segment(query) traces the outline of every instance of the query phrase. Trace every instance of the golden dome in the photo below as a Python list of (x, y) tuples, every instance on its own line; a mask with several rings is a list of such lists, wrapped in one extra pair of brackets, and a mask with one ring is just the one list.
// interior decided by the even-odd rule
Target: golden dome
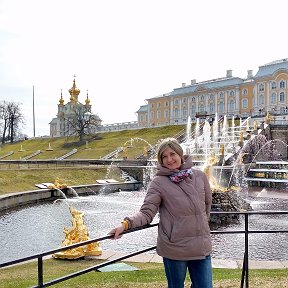
[(85, 101), (87, 107), (88, 106), (90, 105), (90, 99), (88, 97), (88, 89), (87, 91), (87, 97)]
[(60, 105), (63, 105), (64, 104), (64, 100), (62, 94), (62, 88), (61, 91), (61, 97), (59, 101)]
[(80, 90), (76, 87), (75, 80), (75, 79), (74, 77), (73, 84), (72, 88), (71, 88), (68, 90), (71, 96), (70, 99), (73, 102), (77, 102), (78, 100), (78, 95), (80, 94)]

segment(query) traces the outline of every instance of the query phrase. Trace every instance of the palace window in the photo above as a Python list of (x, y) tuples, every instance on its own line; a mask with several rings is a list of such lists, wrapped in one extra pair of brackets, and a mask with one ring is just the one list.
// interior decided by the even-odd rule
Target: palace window
[(178, 99), (174, 99), (174, 103), (175, 105), (179, 105), (179, 100)]
[(187, 107), (183, 107), (183, 111), (182, 109), (183, 113), (183, 117), (186, 117), (187, 115)]
[(246, 99), (242, 99), (242, 107), (243, 109), (247, 109), (248, 107), (248, 99), (244, 98)]
[(150, 119), (154, 119), (154, 111), (151, 111), (150, 114)]
[(157, 113), (157, 119), (159, 120), (161, 117), (161, 111), (158, 110)]
[(271, 89), (273, 89), (273, 90), (277, 88), (276, 82), (274, 80), (271, 84)]
[(220, 92), (219, 97), (221, 99), (225, 98), (224, 97), (224, 93), (222, 92)]
[(260, 105), (264, 105), (264, 96), (262, 93), (259, 97), (259, 103)]
[(213, 101), (214, 100), (214, 96), (215, 95), (211, 94), (210, 93), (209, 100)]
[(232, 112), (235, 110), (235, 101), (233, 100), (232, 99), (229, 103), (229, 111)]
[(192, 97), (191, 101), (194, 102), (195, 102), (195, 97)]
[(200, 113), (204, 113), (205, 109), (204, 108), (204, 104), (201, 104), (200, 107)]
[(276, 93), (272, 93), (270, 100), (270, 103), (276, 103)]
[(285, 81), (281, 80), (279, 85), (280, 87), (280, 89), (284, 89), (285, 87)]
[(214, 111), (214, 104), (212, 101), (209, 105), (209, 109), (210, 113), (213, 113)]
[(152, 102), (151, 104), (151, 108), (154, 108), (154, 104)]
[(165, 119), (168, 119), (169, 117), (169, 112), (170, 111), (166, 110), (165, 109), (164, 114)]
[(229, 93), (230, 97), (232, 97), (236, 94), (235, 93), (234, 91), (230, 91), (230, 95)]
[(204, 95), (201, 95), (201, 99), (200, 97), (201, 101), (202, 101), (206, 100), (205, 99)]
[(264, 84), (262, 82), (259, 86), (259, 91), (262, 92), (264, 91)]
[(167, 100), (165, 103), (165, 107), (168, 107), (169, 106), (169, 102)]
[(284, 92), (280, 92), (279, 97), (279, 101), (281, 102), (285, 102), (285, 96)]
[(159, 102), (158, 101), (157, 108), (160, 108), (161, 107), (161, 103)]
[(191, 115), (195, 115), (195, 106), (193, 104), (191, 107)]
[(218, 112), (223, 113), (224, 111), (224, 103), (223, 102), (219, 102), (218, 105)]
[(176, 108), (174, 110), (174, 118), (178, 118), (179, 116), (179, 110), (180, 109)]
[(185, 103), (187, 102), (187, 98), (185, 98), (187, 97), (183, 98), (182, 102), (183, 100), (183, 103)]
[(243, 92), (243, 94), (245, 97), (248, 93), (247, 89), (244, 89)]

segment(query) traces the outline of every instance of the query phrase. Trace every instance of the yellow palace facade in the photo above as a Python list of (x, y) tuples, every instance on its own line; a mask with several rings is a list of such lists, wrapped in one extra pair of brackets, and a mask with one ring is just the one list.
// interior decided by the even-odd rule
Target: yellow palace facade
[(187, 123), (189, 115), (193, 123), (198, 118), (202, 119), (211, 118), (217, 113), (219, 117), (226, 115), (231, 119), (233, 115), (236, 118), (259, 117), (266, 115), (268, 111), (272, 117), (288, 121), (288, 59), (282, 59), (260, 66), (258, 71), (254, 76), (252, 70), (248, 70), (246, 79), (232, 76), (232, 70), (226, 70), (226, 77), (219, 78), (201, 82), (194, 80), (188, 85), (182, 82), (182, 86), (162, 95), (147, 99), (147, 105), (141, 106), (137, 112), (138, 116), (138, 124), (139, 128), (146, 127), (157, 127), (169, 125), (178, 125)]

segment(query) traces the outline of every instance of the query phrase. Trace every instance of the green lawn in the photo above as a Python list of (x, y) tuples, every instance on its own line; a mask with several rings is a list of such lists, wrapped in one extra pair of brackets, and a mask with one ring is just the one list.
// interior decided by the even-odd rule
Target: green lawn
[[(184, 125), (173, 125), (159, 128), (131, 130), (127, 130), (115, 132), (100, 133), (96, 135), (87, 135), (82, 143), (79, 142), (79, 137), (38, 138), (26, 140), (11, 144), (5, 144), (1, 146), (0, 157), (4, 156), (11, 151), (14, 153), (2, 159), (9, 160), (19, 160), (34, 153), (36, 151), (40, 149), (41, 153), (33, 157), (33, 159), (54, 159), (60, 157), (75, 148), (79, 151), (68, 159), (98, 159), (113, 151), (119, 147), (127, 147), (125, 154), (128, 158), (133, 159), (137, 156), (141, 155), (147, 147), (153, 146), (161, 139), (174, 136), (185, 129)], [(122, 158), (124, 153), (120, 153), (118, 157)]]
[[(98, 287), (118, 287), (116, 288), (137, 287), (153, 288), (160, 287), (167, 287), (166, 280), (162, 264), (156, 263), (126, 263), (140, 269), (136, 271), (90, 272), (55, 285), (52, 287), (83, 287), (87, 288)], [(15, 266), (0, 270), (0, 288), (13, 288), (17, 287), (22, 288), (31, 287), (37, 284), (37, 261), (19, 266)], [(50, 259), (44, 262), (44, 282), (49, 281), (54, 279), (98, 264), (100, 260), (78, 260), (70, 261)], [(287, 273), (287, 269), (277, 269), (273, 270), (250, 270), (249, 275), (250, 279), (249, 283), (251, 288), (280, 288), (288, 287)], [(240, 269), (218, 269), (213, 269), (213, 278), (214, 288), (230, 287), (231, 288), (240, 287), (241, 273)], [(190, 279), (187, 276), (187, 288)]]
[[(145, 149), (155, 145), (160, 140), (167, 137), (172, 137), (184, 129), (184, 125), (179, 125), (150, 129), (127, 130), (116, 132), (98, 133), (100, 134), (86, 136), (86, 140), (79, 144), (78, 137), (40, 138), (27, 140), (11, 144), (2, 145), (0, 151), (0, 157), (5, 155), (10, 151), (15, 151), (12, 155), (3, 159), (6, 160), (20, 160), (38, 150), (42, 150), (42, 153), (32, 158), (32, 160), (43, 159), (54, 159), (63, 155), (75, 148), (79, 151), (67, 159), (97, 159), (113, 151), (118, 147), (126, 147), (125, 152), (119, 153), (118, 159), (122, 159), (124, 156), (130, 159), (134, 159), (138, 156), (144, 153)], [(49, 182), (53, 183), (57, 177), (69, 186), (74, 186), (86, 184), (94, 184), (96, 180), (105, 178), (107, 172), (106, 168), (75, 166), (68, 167), (51, 164), (47, 165), (25, 164), (9, 164), (4, 161), (0, 162), (0, 195), (13, 192), (33, 190), (37, 189), (34, 184), (45, 182)], [(119, 180), (120, 174), (117, 169), (113, 169), (112, 174), (108, 177)], [(46, 150), (51, 147), (54, 150)]]

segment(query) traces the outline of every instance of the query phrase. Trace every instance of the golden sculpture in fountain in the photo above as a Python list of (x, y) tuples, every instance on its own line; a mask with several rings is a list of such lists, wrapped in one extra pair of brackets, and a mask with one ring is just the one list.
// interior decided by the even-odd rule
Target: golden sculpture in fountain
[(54, 182), (54, 184), (48, 186), (49, 189), (53, 189), (57, 188), (58, 189), (67, 188), (67, 184), (61, 183), (61, 180), (57, 177)]
[(202, 170), (206, 175), (209, 181), (209, 182), (211, 189), (212, 192), (227, 192), (233, 190), (239, 190), (239, 189), (233, 186), (225, 188), (218, 184), (217, 180), (216, 179), (213, 175), (213, 166), (219, 162), (219, 161), (215, 153), (211, 153), (211, 155), (207, 158)]
[(206, 160), (203, 167), (203, 171), (206, 175), (209, 181), (211, 189), (212, 192), (219, 191), (224, 192), (225, 190), (226, 189), (222, 187), (218, 184), (216, 179), (214, 178), (212, 170), (213, 170), (213, 166), (218, 162), (218, 159), (214, 153), (212, 153)]
[[(63, 247), (81, 242), (89, 240), (89, 235), (87, 227), (84, 223), (83, 218), (84, 212), (79, 211), (72, 207), (68, 207), (72, 216), (72, 228), (64, 228), (65, 238), (62, 242), (61, 247)], [(53, 258), (64, 259), (76, 259), (81, 258), (87, 256), (98, 256), (102, 254), (102, 250), (98, 242), (94, 242), (87, 245), (81, 246), (76, 248), (70, 249), (52, 254)]]

